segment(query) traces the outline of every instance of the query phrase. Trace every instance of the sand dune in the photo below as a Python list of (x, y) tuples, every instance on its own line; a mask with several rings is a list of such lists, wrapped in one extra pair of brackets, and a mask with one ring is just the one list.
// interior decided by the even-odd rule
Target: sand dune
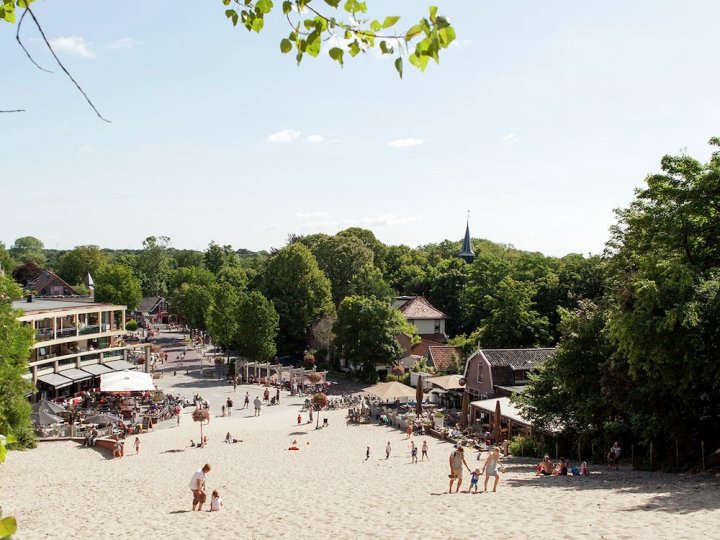
[[(682, 476), (628, 471), (597, 472), (586, 478), (535, 478), (530, 461), (509, 458), (497, 493), (447, 495), (448, 457), (452, 446), (428, 437), (431, 461), (411, 464), (409, 443), (400, 431), (380, 426), (346, 426), (343, 411), (328, 412), (329, 428), (316, 430), (313, 425), (295, 425), (300, 399), (283, 398), (280, 406), (264, 408), (261, 418), (236, 408), (247, 387), (238, 387), (232, 417), (214, 418), (204, 430), (211, 442), (206, 449), (189, 448), (189, 440), (199, 438), (199, 426), (191, 421), (189, 408), (184, 411), (180, 427), (167, 427), (141, 435), (142, 447), (138, 457), (129, 446), (123, 459), (109, 459), (105, 453), (70, 442), (43, 443), (36, 450), (11, 453), (6, 463), (0, 466), (0, 490), (4, 512), (18, 517), (20, 539), (55, 538), (212, 538), (235, 537), (266, 538), (474, 538), (487, 535), (509, 538), (720, 538), (720, 482), (711, 476)], [(214, 469), (208, 476), (208, 490), (219, 489), (226, 508), (218, 513), (191, 513), (191, 494), (187, 486), (193, 472), (209, 461)], [(230, 387), (201, 385), (214, 404), (233, 391)], [(188, 378), (164, 379), (162, 387), (177, 385), (186, 396), (194, 392)], [(245, 442), (232, 445), (221, 443), (227, 430)], [(389, 439), (393, 447), (391, 458), (385, 461), (384, 446)], [(297, 439), (300, 451), (287, 451), (292, 439)], [(476, 452), (468, 452), (468, 462), (473, 468)], [(371, 458), (365, 462), (365, 446), (371, 445)], [(470, 484), (467, 474), (463, 490)]]

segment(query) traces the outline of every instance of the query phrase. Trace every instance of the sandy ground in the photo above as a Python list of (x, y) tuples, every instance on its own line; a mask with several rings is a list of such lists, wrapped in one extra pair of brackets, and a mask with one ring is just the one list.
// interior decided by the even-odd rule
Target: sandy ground
[[(142, 446), (139, 456), (127, 445), (125, 459), (110, 459), (106, 452), (82, 447), (74, 442), (42, 443), (36, 450), (11, 453), (0, 469), (0, 491), (4, 513), (17, 516), (20, 539), (57, 538), (141, 538), (186, 539), (247, 537), (254, 538), (475, 538), (486, 535), (508, 538), (720, 538), (720, 480), (709, 476), (686, 476), (621, 471), (596, 472), (589, 477), (536, 478), (530, 461), (508, 458), (497, 493), (447, 494), (450, 445), (428, 437), (430, 461), (411, 464), (409, 443), (399, 430), (372, 425), (347, 426), (342, 411), (328, 412), (329, 428), (314, 430), (314, 424), (296, 425), (301, 400), (283, 395), (280, 406), (264, 407), (260, 417), (252, 417), (252, 410), (240, 410), (246, 390), (254, 398), (260, 388), (239, 386), (236, 392), (226, 384), (177, 375), (160, 379), (159, 386), (191, 396), (196, 390), (212, 401), (214, 416), (228, 394), (236, 403), (231, 417), (214, 417), (204, 431), (210, 439), (208, 448), (189, 448), (189, 439), (199, 440), (200, 427), (191, 420), (191, 408), (185, 408), (179, 428), (172, 422), (141, 436)], [(208, 493), (217, 488), (226, 504), (222, 512), (190, 512), (192, 496), (188, 486), (192, 473), (207, 462), (213, 466), (208, 478)], [(227, 446), (222, 441), (227, 431), (244, 442)], [(394, 450), (386, 461), (383, 448), (389, 440)], [(470, 467), (478, 465), (475, 452), (467, 452)], [(293, 438), (298, 441), (300, 451), (287, 451)], [(365, 448), (371, 446), (371, 458), (365, 462)], [(467, 472), (462, 490), (470, 484)]]

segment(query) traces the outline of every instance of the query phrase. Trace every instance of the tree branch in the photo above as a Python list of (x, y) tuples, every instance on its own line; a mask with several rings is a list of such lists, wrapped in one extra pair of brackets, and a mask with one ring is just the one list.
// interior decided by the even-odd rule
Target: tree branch
[(108, 123), (112, 123), (102, 116), (82, 88), (72, 76), (59, 59), (56, 54), (45, 35), (43, 30), (34, 14), (29, 6), (25, 8), (32, 18), (42, 37), (46, 45), (59, 66), (80, 92), (99, 118)]
[(42, 71), (49, 73), (53, 73), (53, 72), (42, 67), (36, 62), (25, 47), (20, 38), (20, 32), (21, 28), (24, 18), (27, 13), (27, 10), (22, 14), (18, 23), (16, 35), (16, 39), (18, 43), (29, 59), (36, 67)]

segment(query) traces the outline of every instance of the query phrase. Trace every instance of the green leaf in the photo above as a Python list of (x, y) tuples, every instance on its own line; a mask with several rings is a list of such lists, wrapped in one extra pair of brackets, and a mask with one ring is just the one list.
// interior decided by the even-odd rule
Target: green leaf
[(273, 4), (272, 0), (258, 0), (255, 5), (255, 10), (263, 14), (271, 13), (269, 12), (273, 9)]
[(325, 3), (329, 5), (334, 8), (338, 8), (340, 1), (341, 0), (325, 0)]
[(370, 29), (374, 32), (378, 32), (382, 27), (381, 23), (377, 20), (373, 20), (370, 24)]
[(10, 516), (0, 520), (0, 538), (4, 538), (9, 537), (15, 533), (17, 529), (17, 523), (15, 518)]
[(292, 11), (292, 2), (288, 0), (284, 0), (282, 7), (283, 11), (283, 14), (287, 14), (286, 15)]
[(258, 33), (261, 31), (264, 26), (264, 19), (261, 17), (257, 17), (253, 20), (252, 25), (252, 30)]
[(349, 48), (349, 52), (352, 57), (354, 57), (358, 55), (361, 49), (357, 40), (356, 40), (350, 44)]
[(443, 28), (438, 31), (438, 35), (441, 47), (446, 48), (455, 40), (456, 36), (455, 30), (450, 26)]
[(405, 34), (405, 38), (406, 42), (408, 42), (422, 33), (422, 29), (420, 25), (415, 25), (408, 29)]
[(430, 15), (430, 19), (434, 24), (435, 22), (438, 9), (437, 6), (430, 6), (429, 11)]
[(334, 47), (329, 50), (329, 54), (332, 59), (335, 60), (342, 66), (344, 65), (343, 58), (344, 54), (344, 50), (338, 47)]
[(305, 52), (311, 56), (316, 58), (319, 54), (321, 49), (321, 34), (317, 30), (313, 30), (307, 37)]
[(280, 43), (280, 48), (282, 53), (287, 53), (291, 51), (292, 49), (292, 44), (290, 40), (286, 39), (282, 39)]
[(389, 28), (393, 26), (400, 20), (400, 16), (388, 16), (387, 18), (386, 16), (382, 25), (382, 28)]
[(421, 71), (424, 71), (429, 61), (429, 57), (424, 55), (419, 55), (415, 53), (411, 55), (410, 54), (409, 59), (410, 63)]
[(401, 79), (402, 79), (403, 75), (403, 62), (402, 57), (398, 57), (395, 61), (395, 67)]
[(7, 451), (5, 445), (1, 444), (0, 445), (0, 463), (4, 462), (6, 458), (6, 455)]
[(392, 54), (394, 53), (394, 49), (392, 46), (388, 46), (386, 41), (381, 41), (380, 44), (380, 49), (383, 55), (384, 54)]

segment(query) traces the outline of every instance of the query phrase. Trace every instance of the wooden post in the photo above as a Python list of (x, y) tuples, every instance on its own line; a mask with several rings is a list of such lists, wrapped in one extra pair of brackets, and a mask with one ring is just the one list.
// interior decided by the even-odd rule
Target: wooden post
[(701, 441), (701, 447), (702, 465), (702, 469), (705, 470), (705, 448), (704, 441)]
[(653, 444), (654, 443), (650, 442), (650, 469), (652, 472), (653, 468)]

